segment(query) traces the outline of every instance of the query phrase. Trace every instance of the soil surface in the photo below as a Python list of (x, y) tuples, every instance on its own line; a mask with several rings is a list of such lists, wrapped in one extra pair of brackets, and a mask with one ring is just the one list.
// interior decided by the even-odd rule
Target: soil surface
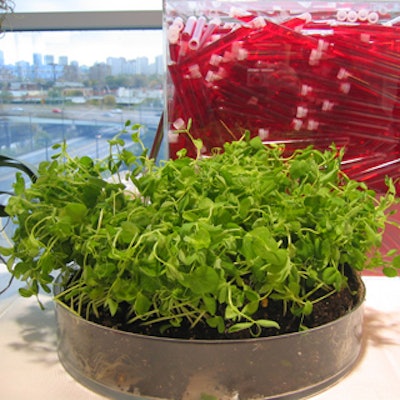
[[(301, 324), (309, 328), (320, 326), (335, 320), (343, 316), (356, 306), (360, 301), (361, 294), (360, 281), (358, 277), (350, 276), (348, 281), (349, 287), (344, 289), (340, 292), (331, 295), (325, 299), (319, 302), (314, 304), (313, 312), (302, 321), (300, 318), (294, 316), (289, 312), (284, 313), (284, 304), (280, 301), (269, 301), (268, 306), (260, 310), (254, 317), (254, 319), (268, 319), (276, 321), (280, 325), (280, 329), (272, 328), (263, 328), (262, 332), (260, 336), (264, 337), (269, 336), (275, 336), (298, 331)], [(241, 339), (253, 337), (249, 329), (234, 333), (226, 333), (220, 334), (215, 330), (202, 323), (197, 324), (195, 328), (191, 328), (188, 323), (184, 323), (178, 328), (169, 328), (160, 333), (161, 324), (156, 324), (143, 326), (139, 323), (131, 324), (127, 324), (126, 319), (128, 312), (128, 306), (126, 306), (126, 313), (122, 307), (122, 311), (112, 318), (107, 312), (102, 312), (98, 318), (91, 318), (92, 321), (112, 328), (130, 332), (154, 336), (162, 336), (171, 338), (194, 339)], [(325, 293), (317, 293), (314, 296), (319, 297)]]

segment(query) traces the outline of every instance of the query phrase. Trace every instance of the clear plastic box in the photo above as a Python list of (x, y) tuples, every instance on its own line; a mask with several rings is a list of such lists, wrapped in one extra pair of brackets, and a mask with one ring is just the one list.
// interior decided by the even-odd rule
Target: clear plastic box
[(56, 302), (56, 313), (58, 328), (58, 352), (61, 363), (69, 374), (85, 386), (109, 398), (121, 400), (190, 400), (194, 399), (259, 400), (273, 399), (290, 400), (301, 399), (326, 389), (334, 384), (354, 367), (362, 353), (364, 286), (361, 282), (359, 304), (346, 315), (330, 323), (302, 332), (297, 332), (279, 336), (237, 340), (195, 340), (173, 339), (136, 334), (117, 330), (90, 322), (73, 313), (64, 306)]
[(189, 155), (195, 156), (194, 147), (186, 135), (176, 135), (174, 131), (186, 129), (191, 120), (191, 135), (204, 141), (203, 153), (207, 155), (225, 142), (240, 138), (246, 129), (253, 135), (260, 135), (266, 143), (285, 143), (288, 152), (312, 144), (318, 148), (327, 148), (334, 142), (339, 147), (346, 146), (343, 168), (352, 178), (364, 181), (375, 190), (385, 190), (385, 175), (400, 179), (400, 3), (393, 1), (349, 1), (343, 2), (321, 1), (207, 1), (165, 0), (164, 5), (164, 31), (167, 63), (165, 129), (168, 139), (169, 157), (175, 158), (178, 150), (187, 147)]

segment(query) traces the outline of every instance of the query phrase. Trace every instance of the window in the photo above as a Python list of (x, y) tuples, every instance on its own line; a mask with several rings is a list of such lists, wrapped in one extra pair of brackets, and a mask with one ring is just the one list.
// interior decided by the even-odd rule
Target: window
[[(15, 157), (34, 165), (51, 157), (53, 144), (66, 140), (71, 154), (104, 157), (108, 152), (107, 140), (120, 131), (127, 119), (144, 124), (143, 139), (147, 147), (151, 147), (163, 108), (163, 87), (162, 0), (116, 0), (112, 2), (92, 0), (37, 0), (16, 0), (15, 14), (6, 16), (3, 26), (5, 32), (0, 38), (0, 154)], [(0, 179), (0, 190), (10, 190), (16, 172), (3, 170)], [(5, 238), (0, 235), (0, 242)]]
[[(0, 39), (0, 153), (20, 158), (34, 164), (51, 156), (51, 145), (65, 139), (73, 152), (102, 157), (108, 152), (107, 139), (117, 133), (128, 119), (144, 124), (144, 142), (150, 147), (163, 109), (163, 64), (161, 0), (154, 1), (116, 0), (112, 2), (91, 0), (45, 1), (17, 0), (14, 15), (8, 15), (3, 25), (6, 32)], [(10, 185), (13, 177), (0, 179), (0, 188), (5, 189)]]

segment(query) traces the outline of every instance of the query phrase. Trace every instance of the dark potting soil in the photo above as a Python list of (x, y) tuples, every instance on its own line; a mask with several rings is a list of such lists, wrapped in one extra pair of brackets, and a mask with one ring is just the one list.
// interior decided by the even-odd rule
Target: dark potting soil
[[(265, 308), (260, 309), (253, 318), (256, 319), (268, 319), (276, 321), (279, 325), (281, 329), (271, 328), (263, 328), (260, 336), (264, 337), (271, 336), (275, 336), (299, 331), (300, 325), (311, 328), (326, 324), (343, 316), (355, 307), (360, 301), (362, 297), (362, 290), (359, 278), (350, 274), (348, 281), (349, 285), (341, 291), (333, 294), (314, 304), (313, 310), (311, 314), (303, 319), (293, 316), (289, 311), (285, 311), (283, 302), (270, 300)], [(103, 310), (97, 319), (93, 316), (92, 321), (112, 328), (130, 332), (154, 336), (162, 336), (171, 338), (192, 339), (225, 339), (242, 339), (254, 337), (249, 330), (244, 330), (234, 333), (225, 333), (219, 334), (216, 330), (209, 327), (204, 323), (199, 323), (192, 329), (189, 323), (184, 321), (181, 326), (177, 328), (173, 327), (160, 331), (165, 323), (158, 323), (150, 325), (142, 325), (140, 321), (132, 324), (127, 324), (128, 304), (125, 309), (121, 306), (121, 311), (112, 318), (108, 312)], [(321, 292), (316, 292), (315, 298), (320, 297), (327, 293)]]

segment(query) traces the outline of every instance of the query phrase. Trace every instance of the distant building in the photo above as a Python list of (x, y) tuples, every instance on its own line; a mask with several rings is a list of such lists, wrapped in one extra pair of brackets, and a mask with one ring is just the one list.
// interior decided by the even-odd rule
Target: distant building
[(124, 67), (124, 74), (131, 75), (137, 74), (136, 73), (136, 60), (131, 60), (127, 62)]
[(59, 58), (59, 62), (58, 60), (59, 65), (66, 66), (68, 65), (68, 57), (66, 56), (60, 56)]
[(149, 61), (147, 57), (141, 57), (136, 59), (136, 73), (139, 74), (149, 74)]
[(89, 68), (89, 79), (91, 79), (100, 83), (104, 83), (107, 76), (111, 75), (111, 67), (108, 65), (104, 63), (96, 63), (95, 65)]
[(44, 55), (37, 53), (32, 53), (32, 65), (25, 61), (19, 61), (12, 65), (5, 65), (4, 56), (4, 52), (0, 49), (0, 82), (8, 82), (12, 80), (44, 80), (50, 82), (77, 81), (85, 79), (92, 79), (103, 85), (107, 76), (130, 75), (136, 75), (140, 74), (147, 75), (155, 74), (160, 75), (164, 74), (163, 58), (161, 55), (156, 57), (154, 63), (150, 64), (148, 57), (142, 57), (131, 60), (127, 60), (123, 57), (108, 57), (106, 63), (97, 63), (90, 67), (81, 65), (76, 60), (69, 63), (68, 56), (62, 56), (58, 57), (58, 63), (54, 62), (54, 56), (50, 54)]
[(155, 58), (155, 72), (157, 75), (161, 75), (164, 74), (164, 57), (161, 55), (160, 55)]
[(66, 81), (79, 81), (81, 75), (80, 72), (78, 63), (74, 62), (70, 62), (72, 63), (69, 65), (64, 66), (64, 72), (63, 76)]
[(28, 62), (24, 61), (20, 61), (16, 63), (16, 75), (18, 80), (22, 81), (29, 80), (30, 74), (30, 65)]
[(38, 53), (34, 53), (33, 56), (33, 64), (35, 67), (39, 67), (43, 65), (42, 56), (42, 55)]
[(38, 79), (42, 78), (41, 74), (41, 70), (43, 66), (42, 57), (42, 55), (38, 53), (34, 53), (33, 56), (33, 62), (32, 75), (32, 79)]
[(54, 64), (54, 56), (52, 55), (45, 55), (44, 58), (44, 62), (46, 65), (50, 65)]

